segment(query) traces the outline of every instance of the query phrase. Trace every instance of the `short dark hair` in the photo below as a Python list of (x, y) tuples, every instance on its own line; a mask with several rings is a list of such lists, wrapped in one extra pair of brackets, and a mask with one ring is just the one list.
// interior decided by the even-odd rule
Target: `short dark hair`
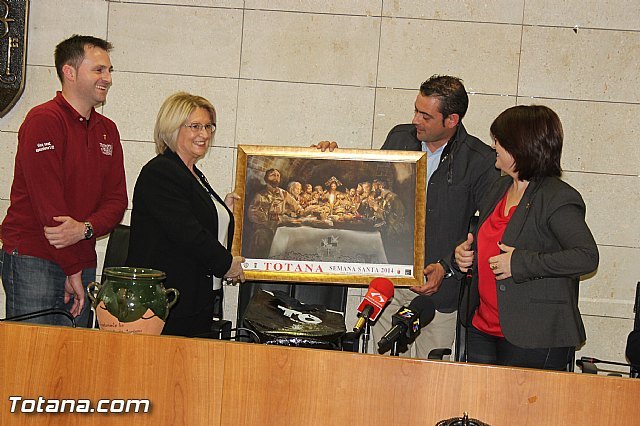
[(501, 113), (493, 122), (490, 129), (493, 138), (513, 157), (515, 162), (514, 169), (518, 174), (519, 179), (530, 181), (545, 177), (561, 176), (562, 172), (560, 163), (563, 141), (563, 131), (561, 122), (557, 114), (548, 107), (540, 105), (531, 105), (529, 106), (517, 106), (509, 108)]
[(443, 119), (454, 113), (459, 115), (461, 121), (464, 116), (468, 108), (469, 99), (461, 79), (452, 76), (440, 75), (434, 75), (420, 85), (420, 91), (423, 96), (430, 97), (437, 97), (440, 101), (440, 112), (443, 116)]
[(82, 62), (85, 56), (85, 46), (91, 46), (101, 48), (107, 52), (111, 51), (113, 47), (111, 43), (98, 37), (80, 35), (74, 34), (74, 35), (58, 44), (55, 49), (54, 56), (55, 63), (57, 74), (61, 82), (63, 82), (63, 66), (68, 64), (77, 69)]

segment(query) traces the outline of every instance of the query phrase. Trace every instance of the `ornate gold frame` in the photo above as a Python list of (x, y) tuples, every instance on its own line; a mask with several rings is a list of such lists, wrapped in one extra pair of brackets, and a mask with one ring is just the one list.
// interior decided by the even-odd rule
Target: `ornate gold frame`
[[(245, 265), (245, 277), (249, 280), (280, 282), (364, 285), (368, 285), (373, 278), (383, 276), (388, 278), (397, 286), (410, 286), (423, 284), (425, 221), (426, 189), (426, 157), (423, 152), (415, 151), (363, 150), (338, 149), (333, 152), (323, 152), (314, 148), (271, 146), (239, 145), (237, 155), (235, 192), (241, 196), (242, 202), (235, 202), (235, 227), (232, 252), (235, 256), (243, 254), (243, 231), (247, 218), (245, 214), (253, 194), (248, 189), (248, 162), (263, 164), (263, 173), (268, 166), (264, 164), (282, 164), (293, 161), (318, 160), (332, 162), (348, 161), (381, 163), (381, 167), (399, 169), (394, 163), (403, 163), (409, 165), (409, 169), (416, 170), (404, 178), (415, 184), (415, 193), (413, 199), (413, 227), (414, 231), (413, 244), (413, 261), (411, 275), (407, 276), (389, 276), (369, 273), (355, 274), (322, 273), (318, 272), (287, 272), (268, 270), (251, 270), (247, 261)], [(254, 183), (257, 169), (252, 174)], [(373, 167), (368, 164), (361, 167)]]

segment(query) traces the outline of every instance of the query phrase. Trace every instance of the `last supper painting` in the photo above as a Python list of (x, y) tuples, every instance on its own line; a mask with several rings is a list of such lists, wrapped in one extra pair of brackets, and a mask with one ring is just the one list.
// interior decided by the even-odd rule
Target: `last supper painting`
[(239, 145), (235, 190), (242, 198), (235, 211), (234, 254), (245, 257), (244, 267), (247, 278), (255, 280), (335, 283), (368, 284), (373, 277), (386, 277), (398, 285), (415, 285), (423, 280), (425, 191), (426, 161), (423, 152), (336, 149), (330, 153), (311, 148)]

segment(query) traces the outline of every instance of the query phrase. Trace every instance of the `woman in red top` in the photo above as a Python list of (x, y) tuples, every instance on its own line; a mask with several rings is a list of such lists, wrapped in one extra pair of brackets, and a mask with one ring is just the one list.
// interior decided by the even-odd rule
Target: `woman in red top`
[(561, 174), (560, 160), (563, 140), (562, 126), (556, 113), (544, 106), (514, 106), (500, 114), (490, 127), (497, 156), (495, 165), (504, 173), (488, 191), (481, 204), (477, 235), (469, 234), (467, 239), (455, 249), (454, 260), (461, 273), (474, 267), (474, 279), (471, 290), (473, 314), (467, 340), (468, 362), (560, 370), (564, 370), (571, 358), (576, 346), (584, 342), (586, 336), (578, 308), (578, 285), (580, 276), (594, 271), (599, 263), (597, 246), (585, 221), (585, 205), (579, 193), (559, 178)]

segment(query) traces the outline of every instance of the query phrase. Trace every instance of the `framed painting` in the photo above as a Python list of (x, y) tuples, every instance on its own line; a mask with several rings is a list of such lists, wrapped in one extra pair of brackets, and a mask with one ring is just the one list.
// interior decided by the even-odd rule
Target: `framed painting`
[(426, 157), (424, 152), (338, 149), (333, 152), (323, 152), (313, 148), (241, 145), (238, 149), (235, 191), (242, 197), (242, 202), (236, 202), (233, 254), (245, 257), (244, 272), (247, 279), (259, 281), (367, 285), (376, 277), (387, 277), (397, 286), (411, 286), (423, 283), (426, 180)]

